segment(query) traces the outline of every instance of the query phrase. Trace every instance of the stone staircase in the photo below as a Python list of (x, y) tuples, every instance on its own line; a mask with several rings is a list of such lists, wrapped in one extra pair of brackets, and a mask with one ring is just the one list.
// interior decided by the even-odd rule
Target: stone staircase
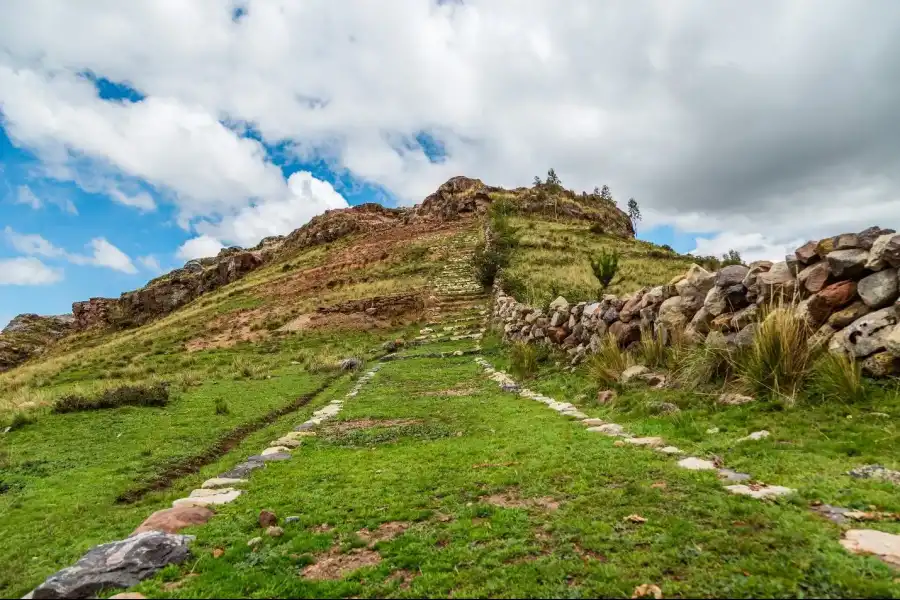
[(426, 315), (429, 323), (446, 323), (452, 319), (456, 322), (465, 321), (479, 321), (486, 313), (489, 295), (475, 277), (472, 264), (473, 250), (477, 242), (476, 234), (467, 234), (450, 239), (450, 257), (442, 269), (430, 283), (430, 292), (427, 302)]

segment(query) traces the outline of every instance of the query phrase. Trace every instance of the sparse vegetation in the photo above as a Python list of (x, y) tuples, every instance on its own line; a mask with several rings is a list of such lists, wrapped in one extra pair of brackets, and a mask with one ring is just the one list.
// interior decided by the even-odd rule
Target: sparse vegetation
[(600, 387), (614, 387), (618, 386), (623, 372), (635, 363), (631, 354), (620, 347), (615, 337), (611, 334), (607, 334), (603, 339), (597, 351), (588, 361), (590, 374)]
[(53, 408), (54, 413), (66, 413), (82, 411), (108, 409), (126, 406), (163, 407), (169, 403), (169, 384), (161, 383), (153, 386), (123, 386), (107, 390), (93, 397), (73, 394), (64, 396), (57, 401)]

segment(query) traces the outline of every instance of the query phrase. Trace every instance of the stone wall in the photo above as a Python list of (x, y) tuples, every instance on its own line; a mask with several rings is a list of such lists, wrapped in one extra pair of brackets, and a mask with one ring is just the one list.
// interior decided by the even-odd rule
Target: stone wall
[(575, 365), (598, 348), (604, 336), (611, 333), (623, 348), (639, 344), (643, 328), (668, 338), (677, 330), (698, 343), (702, 341), (744, 348), (752, 343), (762, 307), (771, 301), (789, 300), (815, 331), (810, 343), (823, 343), (834, 353), (843, 353), (861, 361), (865, 372), (875, 376), (900, 375), (900, 343), (898, 271), (900, 267), (900, 235), (891, 230), (874, 227), (865, 230), (806, 243), (781, 262), (758, 261), (747, 265), (732, 265), (711, 273), (696, 264), (666, 285), (647, 287), (624, 297), (608, 295), (595, 301), (572, 304), (562, 297), (555, 299), (546, 311), (520, 302), (500, 291), (496, 292), (493, 313), (507, 339), (552, 344), (566, 349)]

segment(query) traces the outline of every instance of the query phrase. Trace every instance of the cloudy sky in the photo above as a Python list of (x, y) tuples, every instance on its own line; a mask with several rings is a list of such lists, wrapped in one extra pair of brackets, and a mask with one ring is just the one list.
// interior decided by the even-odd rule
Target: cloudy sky
[(638, 236), (708, 255), (736, 248), (747, 258), (776, 257), (807, 239), (878, 224), (900, 229), (900, 3), (896, 0), (755, 0), (722, 3), (682, 0), (603, 2), (595, 0), (344, 0), (82, 0), (6, 0), (0, 29), (0, 323), (21, 312), (65, 313), (73, 300), (121, 293), (193, 257), (213, 254), (224, 245), (252, 245), (266, 235), (286, 233), (326, 209), (373, 200), (395, 206), (416, 203), (449, 177), (463, 173), (500, 186), (526, 185), (552, 165), (566, 185), (579, 190), (607, 184), (622, 204), (633, 195), (645, 213)]

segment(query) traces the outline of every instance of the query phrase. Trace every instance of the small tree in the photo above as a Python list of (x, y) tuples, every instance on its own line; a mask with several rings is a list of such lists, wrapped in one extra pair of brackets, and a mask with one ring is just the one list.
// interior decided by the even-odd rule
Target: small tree
[(617, 272), (620, 255), (616, 250), (609, 252), (603, 250), (595, 260), (591, 260), (591, 268), (594, 275), (600, 283), (601, 289), (601, 293), (610, 285)]
[(542, 182), (539, 176), (535, 176), (533, 181), (533, 185), (536, 187), (542, 185)]
[(556, 186), (561, 185), (561, 181), (555, 172), (555, 171), (552, 167), (548, 170), (546, 182), (548, 185), (552, 185)]
[(743, 264), (742, 258), (739, 252), (731, 248), (728, 252), (723, 254), (721, 262), (722, 266), (734, 265), (738, 265)]
[(595, 186), (593, 189), (593, 190), (592, 194), (597, 196), (601, 195), (601, 191), (599, 187)]
[(600, 191), (600, 195), (601, 199), (608, 201), (613, 202), (613, 197), (610, 188), (605, 184)]
[(630, 198), (628, 202), (628, 214), (632, 224), (633, 229), (637, 230), (636, 229), (637, 222), (641, 220), (641, 213), (637, 202), (634, 198)]

